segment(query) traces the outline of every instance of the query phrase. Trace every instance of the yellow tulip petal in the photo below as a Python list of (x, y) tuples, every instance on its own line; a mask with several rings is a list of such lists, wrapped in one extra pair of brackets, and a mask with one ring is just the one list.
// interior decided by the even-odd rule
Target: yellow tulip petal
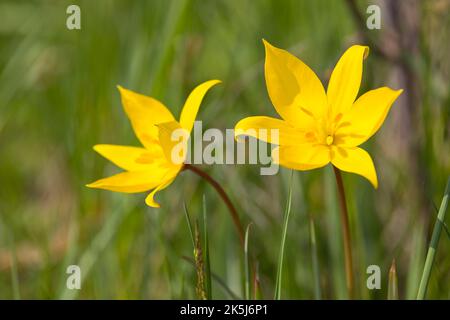
[(155, 166), (152, 171), (142, 171), (124, 172), (105, 178), (96, 181), (86, 185), (88, 187), (126, 193), (135, 193), (147, 191), (159, 185), (168, 172), (168, 168), (162, 168)]
[(121, 96), (123, 106), (125, 111), (131, 122), (134, 131), (137, 137), (146, 148), (150, 148), (158, 138), (158, 129), (153, 125), (162, 122), (174, 121), (174, 118), (170, 111), (160, 102), (156, 99), (133, 92), (122, 87), (118, 86)]
[(369, 154), (365, 150), (356, 147), (352, 148), (347, 148), (334, 146), (332, 150), (331, 157), (331, 161), (333, 165), (343, 171), (359, 174), (369, 180), (376, 190), (377, 186), (378, 188), (378, 183), (376, 171), (372, 160)]
[(157, 192), (162, 190), (167, 187), (174, 181), (175, 177), (174, 177), (170, 179), (156, 187), (146, 198), (145, 201), (148, 206), (156, 208), (160, 208), (160, 205), (154, 199), (155, 196)]
[[(276, 149), (272, 150), (272, 157), (274, 162), (291, 169), (304, 171), (322, 167), (326, 165), (330, 162), (330, 151), (328, 147), (321, 145), (306, 144), (299, 146), (281, 146)], [(274, 152), (275, 150), (275, 158), (274, 156)], [(277, 155), (279, 159), (276, 159)]]
[(374, 134), (375, 134), (383, 123), (392, 105), (401, 93), (404, 90), (394, 90), (387, 87), (384, 87), (369, 91), (357, 99), (352, 107), (343, 117), (341, 121), (341, 127), (336, 132), (336, 138), (344, 145), (351, 147), (358, 146), (370, 138)]
[(221, 82), (220, 80), (211, 80), (203, 83), (199, 85), (191, 92), (186, 101), (181, 112), (180, 119), (180, 125), (184, 128), (190, 132), (193, 126), (200, 106), (203, 99), (205, 95), (211, 87)]
[(181, 165), (184, 161), (187, 153), (186, 144), (189, 137), (189, 132), (185, 129), (181, 127), (177, 121), (173, 121), (169, 122), (163, 123), (157, 125), (159, 132), (159, 142), (163, 150), (166, 160), (170, 163), (176, 165)]
[[(235, 125), (235, 135), (237, 138), (242, 135), (247, 136), (251, 136), (266, 142), (282, 145), (297, 145), (306, 142), (305, 134), (300, 130), (293, 127), (283, 120), (264, 116), (255, 116), (251, 117), (248, 117), (241, 120)], [(271, 134), (279, 134), (278, 135), (277, 139)], [(278, 130), (276, 133), (274, 130)]]
[(350, 109), (357, 96), (361, 83), (363, 68), (363, 61), (367, 56), (369, 52), (368, 46), (354, 45), (346, 50), (336, 65), (330, 78), (327, 91), (328, 100), (332, 108), (334, 116), (345, 112)]
[(160, 162), (162, 157), (164, 157), (161, 148), (152, 148), (153, 151), (138, 147), (125, 146), (104, 144), (94, 145), (93, 149), (101, 155), (112, 162), (119, 167), (128, 171), (140, 171), (148, 169), (148, 165), (152, 163)]
[(286, 51), (275, 47), (263, 40), (265, 47), (266, 54), (265, 63), (265, 76), (267, 89), (271, 100), (278, 114), (285, 120), (295, 126), (304, 129), (310, 128), (313, 121), (312, 115), (319, 118), (323, 116), (327, 106), (327, 98), (322, 83), (315, 73), (304, 63), (298, 58)]

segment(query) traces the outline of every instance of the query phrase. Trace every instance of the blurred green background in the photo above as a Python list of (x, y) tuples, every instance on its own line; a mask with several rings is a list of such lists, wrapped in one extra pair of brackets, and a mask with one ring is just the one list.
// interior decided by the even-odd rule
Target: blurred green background
[[(149, 209), (144, 202), (145, 195), (127, 195), (85, 188), (85, 184), (120, 170), (94, 152), (92, 146), (98, 143), (139, 145), (121, 106), (117, 84), (159, 99), (177, 116), (188, 94), (198, 83), (211, 79), (221, 79), (224, 83), (211, 90), (201, 107), (198, 119), (203, 120), (203, 127), (232, 128), (239, 119), (252, 115), (276, 115), (266, 92), (263, 72), (264, 50), (261, 38), (289, 50), (311, 66), (326, 83), (334, 64), (347, 47), (354, 43), (369, 44), (371, 53), (366, 61), (361, 92), (384, 85), (406, 90), (394, 106), (379, 133), (364, 146), (373, 156), (381, 187), (375, 191), (363, 177), (344, 173), (350, 211), (358, 298), (386, 299), (388, 271), (392, 260), (396, 260), (400, 298), (415, 298), (432, 227), (450, 169), (450, 63), (447, 56), (450, 51), (450, 1), (324, 1), (293, 0), (289, 1), (250, 0), (108, 1), (34, 1), (0, 0), (0, 298), (56, 298), (114, 299), (195, 298), (196, 270), (183, 256), (192, 257), (192, 247), (183, 209), (185, 201), (193, 220), (201, 217), (203, 193), (206, 197), (212, 271), (239, 297), (243, 296), (243, 254), (226, 208), (213, 189), (190, 172), (183, 172), (170, 187), (156, 195), (162, 209)], [(315, 220), (322, 299), (346, 298), (340, 225), (333, 171), (330, 166), (323, 169), (294, 173), (292, 212), (287, 237), (282, 290), (282, 298), (310, 299), (315, 297), (309, 231), (309, 217)], [(259, 176), (259, 165), (216, 165), (202, 168), (221, 182), (237, 207), (245, 225), (253, 221), (249, 246), (257, 260), (263, 297), (272, 299), (290, 171), (283, 169), (275, 176)], [(450, 299), (450, 244), (448, 235), (443, 232), (427, 297)], [(82, 290), (66, 289), (66, 267), (72, 264), (80, 265), (82, 273)], [(381, 30), (368, 30), (365, 26), (367, 5), (376, 3), (381, 7)], [(368, 290), (366, 268), (373, 264), (379, 265), (382, 272), (382, 290)], [(81, 30), (68, 30), (66, 9), (72, 3), (81, 7)], [(231, 298), (218, 283), (213, 282), (213, 298)]]

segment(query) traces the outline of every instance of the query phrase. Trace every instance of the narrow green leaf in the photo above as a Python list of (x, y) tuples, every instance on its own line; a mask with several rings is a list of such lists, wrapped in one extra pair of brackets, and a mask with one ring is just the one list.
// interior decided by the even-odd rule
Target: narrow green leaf
[(293, 171), (291, 171), (291, 175), (290, 177), (288, 197), (285, 210), (282, 234), (282, 238), (281, 242), (279, 255), (277, 272), (275, 290), (274, 299), (279, 300), (281, 299), (281, 285), (283, 269), (283, 263), (285, 247), (286, 238), (291, 208), (292, 191), (293, 177)]
[(439, 242), (439, 240), (443, 225), (445, 220), (445, 216), (447, 209), (449, 199), (450, 195), (450, 178), (449, 176), (447, 183), (445, 191), (434, 227), (431, 240), (426, 259), (419, 287), (417, 298), (419, 300), (423, 300), (425, 297), (428, 285), (435, 256)]
[(192, 242), (193, 249), (195, 249), (195, 244), (194, 235), (191, 222), (189, 217), (189, 213), (185, 202), (184, 205), (184, 210), (185, 216), (187, 223), (191, 240)]

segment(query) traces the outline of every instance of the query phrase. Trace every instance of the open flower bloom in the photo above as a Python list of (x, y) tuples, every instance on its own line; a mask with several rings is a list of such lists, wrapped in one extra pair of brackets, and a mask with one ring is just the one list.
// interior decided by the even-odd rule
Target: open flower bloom
[(186, 153), (186, 149), (181, 147), (176, 162), (172, 153), (176, 143), (172, 134), (176, 129), (186, 132), (186, 136), (180, 135), (181, 142), (186, 143), (193, 126), (198, 111), (203, 98), (209, 89), (221, 81), (217, 80), (210, 80), (199, 85), (191, 92), (185, 103), (181, 112), (180, 120), (176, 121), (171, 112), (158, 100), (130, 91), (119, 86), (123, 107), (131, 122), (134, 132), (144, 147), (139, 147), (99, 144), (94, 146), (95, 151), (126, 171), (107, 178), (101, 179), (87, 185), (89, 187), (127, 193), (137, 193), (152, 190), (146, 199), (146, 204), (152, 207), (159, 207), (159, 204), (155, 202), (154, 197), (156, 193), (170, 185), (182, 168)]
[[(368, 55), (369, 47), (356, 45), (350, 47), (342, 56), (334, 68), (326, 91), (316, 74), (303, 62), (288, 52), (275, 47), (263, 39), (266, 53), (265, 64), (265, 77), (268, 92), (273, 105), (282, 119), (278, 119), (264, 116), (256, 116), (243, 119), (237, 123), (235, 130), (237, 136), (242, 134), (252, 136), (270, 143), (271, 139), (266, 130), (279, 129), (279, 144), (273, 151), (273, 160), (283, 166), (294, 170), (308, 170), (322, 167), (331, 162), (334, 166), (343, 171), (355, 173), (363, 176), (369, 180), (376, 189), (378, 185), (377, 176), (373, 162), (369, 154), (358, 146), (370, 138), (380, 127), (384, 121), (392, 104), (402, 91), (383, 87), (369, 91), (356, 99), (360, 86), (364, 60)], [(261, 129), (266, 129), (264, 135), (259, 133)]]

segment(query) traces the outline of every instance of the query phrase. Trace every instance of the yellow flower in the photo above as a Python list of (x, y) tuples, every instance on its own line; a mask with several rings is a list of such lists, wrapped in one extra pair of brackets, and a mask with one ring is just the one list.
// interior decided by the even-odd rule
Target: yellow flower
[(369, 91), (356, 99), (360, 86), (362, 76), (363, 62), (369, 51), (369, 47), (357, 45), (351, 46), (342, 56), (333, 70), (326, 93), (317, 75), (303, 62), (288, 52), (275, 47), (263, 40), (266, 52), (265, 67), (265, 76), (268, 93), (277, 112), (282, 119), (260, 116), (248, 117), (238, 122), (235, 129), (238, 136), (241, 130), (253, 129), (244, 134), (256, 137), (270, 143), (271, 139), (258, 134), (258, 129), (279, 129), (279, 145), (274, 150), (275, 154), (274, 161), (285, 167), (297, 170), (308, 170), (325, 166), (330, 162), (336, 167), (343, 171), (355, 173), (363, 176), (369, 180), (376, 189), (378, 185), (377, 176), (373, 162), (369, 154), (358, 146), (370, 138), (380, 127), (384, 121), (392, 104), (402, 91), (383, 87)]
[[(210, 80), (199, 85), (191, 92), (182, 109), (179, 123), (170, 112), (159, 100), (130, 91), (119, 86), (123, 107), (131, 122), (134, 132), (144, 147), (139, 147), (112, 145), (103, 144), (94, 146), (94, 150), (107, 159), (126, 171), (107, 178), (101, 179), (87, 185), (87, 187), (127, 193), (135, 193), (148, 191), (153, 189), (146, 199), (146, 204), (152, 207), (159, 207), (159, 204), (155, 202), (154, 197), (156, 193), (170, 185), (183, 167), (183, 162), (174, 162), (172, 158), (172, 151), (174, 144), (171, 138), (172, 132), (177, 129), (184, 129), (187, 133), (191, 132), (196, 116), (203, 98), (209, 89), (221, 81), (217, 80)], [(185, 160), (185, 153), (180, 155)]]

